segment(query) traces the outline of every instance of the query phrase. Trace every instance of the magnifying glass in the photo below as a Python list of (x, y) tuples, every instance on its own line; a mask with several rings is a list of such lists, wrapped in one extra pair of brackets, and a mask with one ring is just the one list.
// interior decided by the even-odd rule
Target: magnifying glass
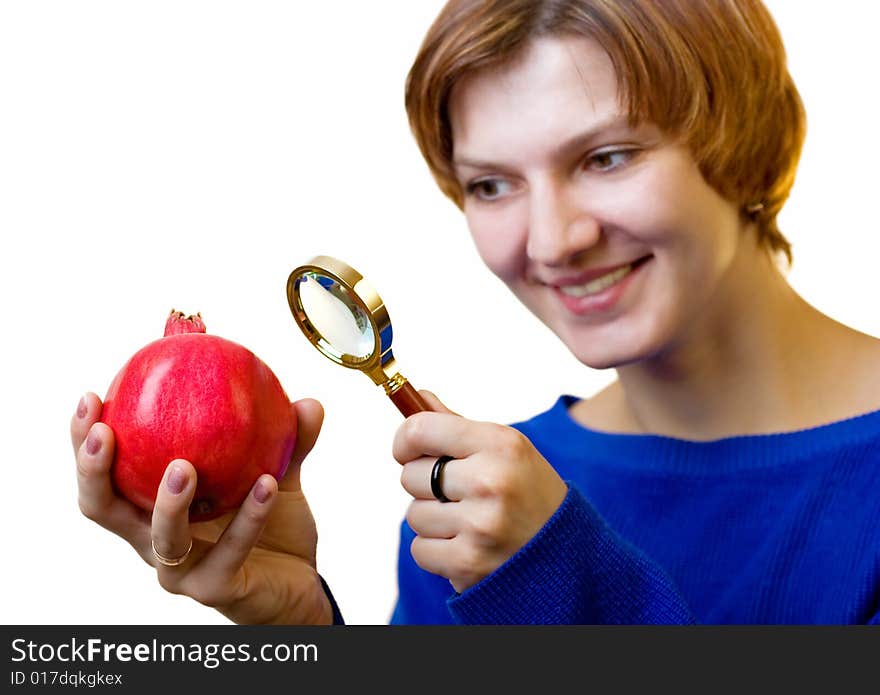
[(391, 349), (392, 327), (385, 305), (373, 287), (355, 270), (340, 260), (320, 254), (292, 271), (287, 282), (287, 297), (294, 319), (308, 340), (323, 354), (337, 364), (364, 372), (377, 385), (381, 385), (393, 403), (405, 417), (417, 412), (431, 410), (416, 390), (399, 371)]

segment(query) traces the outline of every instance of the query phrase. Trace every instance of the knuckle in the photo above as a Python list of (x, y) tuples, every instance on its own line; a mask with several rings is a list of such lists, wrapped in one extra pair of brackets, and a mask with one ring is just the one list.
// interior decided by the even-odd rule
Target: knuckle
[(492, 481), (487, 470), (485, 469), (480, 471), (480, 475), (476, 477), (472, 483), (472, 493), (476, 498), (485, 499), (491, 497), (494, 489)]
[(506, 459), (513, 460), (520, 458), (527, 451), (528, 441), (524, 435), (517, 430), (510, 427), (498, 426), (498, 441), (497, 448), (499, 455)]
[(484, 499), (491, 499), (503, 496), (509, 486), (508, 477), (502, 467), (487, 462), (481, 468), (478, 475), (473, 479), (473, 492), (476, 497)]
[(423, 440), (430, 427), (430, 414), (426, 412), (419, 412), (408, 417), (404, 424), (404, 437), (406, 442), (411, 443), (415, 443)]
[(268, 510), (265, 505), (259, 507), (253, 504), (246, 504), (240, 509), (239, 514), (247, 529), (231, 529), (235, 533), (242, 536), (247, 536), (254, 527), (262, 526), (268, 514)]
[(397, 430), (392, 448), (393, 457), (401, 464), (407, 463), (420, 453), (421, 443), (425, 438), (430, 426), (430, 412), (419, 412), (407, 417), (403, 424)]

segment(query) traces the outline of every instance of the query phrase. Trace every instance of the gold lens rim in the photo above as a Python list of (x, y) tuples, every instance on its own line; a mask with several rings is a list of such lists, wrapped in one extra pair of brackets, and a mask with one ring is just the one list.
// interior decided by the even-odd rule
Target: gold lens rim
[[(318, 255), (293, 270), (288, 277), (287, 286), (288, 304), (296, 322), (307, 339), (323, 354), (337, 364), (369, 373), (389, 362), (392, 335), (390, 318), (384, 303), (376, 290), (359, 272), (339, 259), (325, 255)], [(349, 299), (361, 309), (371, 322), (374, 335), (373, 351), (366, 357), (344, 354), (328, 350), (326, 346), (330, 344), (309, 319), (303, 308), (298, 290), (298, 280), (310, 273), (328, 277), (346, 290)]]

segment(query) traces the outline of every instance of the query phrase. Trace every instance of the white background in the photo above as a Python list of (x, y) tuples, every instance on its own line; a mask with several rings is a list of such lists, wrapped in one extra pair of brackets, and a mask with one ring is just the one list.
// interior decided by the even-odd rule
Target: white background
[[(148, 3), (19, 0), (0, 3), (0, 218), (3, 339), (1, 419), (3, 429), (1, 622), (6, 623), (226, 623), (225, 618), (185, 598), (167, 595), (128, 545), (79, 515), (67, 422), (84, 390), (103, 393), (128, 356), (161, 333), (169, 308), (202, 313), (210, 332), (244, 343), (272, 367), (292, 398), (317, 397), (326, 407), (325, 427), (302, 475), (319, 529), (319, 570), (328, 579), (349, 623), (385, 623), (394, 604), (398, 525), (408, 503), (389, 449), (401, 416), (366, 376), (334, 366), (310, 347), (292, 322), (284, 295), (290, 269), (320, 252), (344, 258), (373, 282), (387, 303), (395, 326), (395, 349), (402, 371), (417, 387), (433, 389), (454, 409), (474, 419), (511, 423), (547, 408), (561, 392), (587, 396), (614, 376), (584, 368), (480, 265), (460, 213), (436, 189), (409, 133), (402, 102), (405, 73), (442, 0), (301, 2), (155, 1)], [(878, 109), (875, 3), (774, 0), (769, 3), (787, 42), (791, 68), (808, 109), (809, 134), (797, 186), (780, 222), (796, 249), (792, 283), (819, 308), (868, 333), (880, 334), (877, 219)]]

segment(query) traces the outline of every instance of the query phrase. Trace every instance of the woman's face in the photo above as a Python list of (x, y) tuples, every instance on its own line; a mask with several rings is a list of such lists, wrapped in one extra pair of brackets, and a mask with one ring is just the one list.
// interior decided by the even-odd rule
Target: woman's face
[(584, 38), (537, 39), (519, 61), (502, 69), (477, 73), (455, 85), (450, 104), (456, 174), (465, 192), (465, 214), (477, 248), (486, 264), (540, 320), (547, 324), (584, 364), (597, 368), (619, 366), (660, 354), (680, 339), (726, 283), (737, 281), (726, 276), (742, 239), (738, 210), (706, 184), (688, 151), (648, 124), (631, 129), (619, 104), (616, 76), (609, 58), (595, 42)]

